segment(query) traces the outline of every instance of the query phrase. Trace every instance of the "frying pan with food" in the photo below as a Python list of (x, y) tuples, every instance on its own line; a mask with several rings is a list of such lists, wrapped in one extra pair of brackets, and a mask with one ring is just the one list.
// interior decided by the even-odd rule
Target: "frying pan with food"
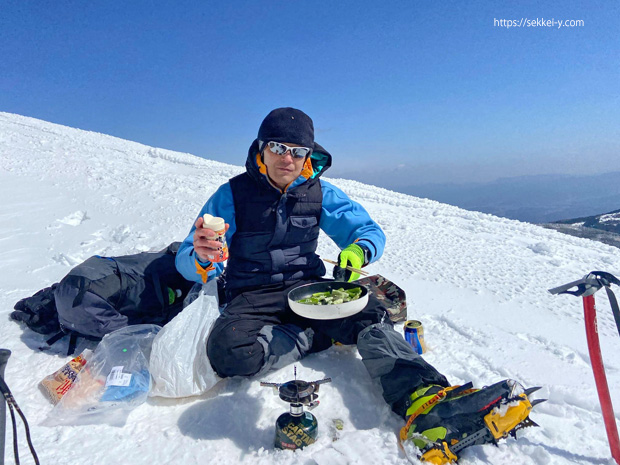
[[(297, 314), (305, 318), (321, 320), (327, 320), (343, 318), (353, 315), (363, 310), (367, 305), (369, 296), (368, 289), (364, 286), (353, 282), (327, 281), (306, 284), (293, 289), (288, 293), (288, 302), (291, 309)], [(314, 293), (323, 292), (330, 292), (335, 289), (342, 289), (347, 290), (357, 288), (361, 288), (361, 296), (355, 300), (338, 304), (316, 305), (300, 303), (297, 301), (311, 297)]]

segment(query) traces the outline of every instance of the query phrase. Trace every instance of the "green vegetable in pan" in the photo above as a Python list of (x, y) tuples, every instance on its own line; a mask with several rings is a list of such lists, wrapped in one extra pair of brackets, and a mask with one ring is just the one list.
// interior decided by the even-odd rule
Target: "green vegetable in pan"
[(310, 305), (335, 305), (356, 300), (360, 298), (363, 290), (359, 287), (350, 289), (346, 290), (342, 288), (338, 289), (334, 289), (331, 291), (314, 293), (310, 297), (298, 300), (298, 303)]

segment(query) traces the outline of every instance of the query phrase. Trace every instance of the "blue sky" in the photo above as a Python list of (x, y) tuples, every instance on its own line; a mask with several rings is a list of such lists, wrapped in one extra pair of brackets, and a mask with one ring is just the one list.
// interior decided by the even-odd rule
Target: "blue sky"
[[(264, 115), (277, 106), (299, 107), (315, 119), (316, 139), (335, 156), (333, 174), (396, 168), (413, 173), (416, 182), (469, 181), (524, 174), (616, 171), (620, 165), (620, 7), (618, 0), (598, 1), (347, 1), (115, 1), (14, 1), (4, 2), (0, 14), (0, 111), (16, 113), (240, 165)], [(494, 19), (583, 20), (582, 27), (495, 27)]]

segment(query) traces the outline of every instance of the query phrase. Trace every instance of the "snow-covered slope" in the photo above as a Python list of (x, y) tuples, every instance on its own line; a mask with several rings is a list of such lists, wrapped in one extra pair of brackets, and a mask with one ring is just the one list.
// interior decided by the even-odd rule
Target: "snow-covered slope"
[[(272, 451), (275, 419), (287, 406), (253, 380), (225, 380), (202, 397), (174, 401), (153, 398), (133, 412), (125, 426), (44, 427), (38, 425), (52, 408), (37, 388), (38, 381), (61, 366), (68, 358), (36, 350), (44, 338), (24, 329), (7, 318), (15, 301), (59, 280), (75, 265), (94, 254), (117, 255), (161, 248), (170, 242), (184, 238), (204, 201), (226, 180), (241, 171), (246, 154), (239, 154), (235, 166), (0, 112), (0, 277), (0, 345), (13, 351), (5, 377), (31, 423), (34, 442), (43, 463), (84, 464), (175, 464), (234, 463), (289, 464), (407, 463), (397, 444), (397, 432), (403, 422), (384, 404), (378, 388), (370, 380), (354, 347), (335, 347), (297, 363), (298, 374), (303, 380), (331, 376), (334, 382), (321, 388), (321, 404), (315, 411), (322, 432), (318, 443), (300, 452)], [(549, 398), (531, 416), (542, 427), (523, 430), (520, 439), (504, 441), (499, 448), (474, 446), (463, 454), (462, 464), (612, 464), (587, 353), (580, 299), (568, 296), (551, 297), (546, 289), (580, 278), (592, 269), (620, 273), (619, 249), (523, 223), (473, 212), (346, 180), (331, 180), (365, 206), (384, 229), (388, 239), (384, 257), (368, 270), (388, 277), (407, 291), (410, 317), (423, 320), (429, 352), (424, 356), (454, 383), (470, 381), (482, 386), (510, 376), (529, 386), (540, 385), (539, 397)], [(613, 401), (620, 412), (620, 341), (604, 293), (598, 294), (599, 330)], [(323, 235), (318, 253), (334, 259), (339, 250)], [(340, 440), (333, 442), (328, 428), (336, 417), (345, 421)], [(264, 379), (279, 382), (291, 379), (292, 367), (268, 374)], [(6, 463), (13, 463), (9, 449)]]

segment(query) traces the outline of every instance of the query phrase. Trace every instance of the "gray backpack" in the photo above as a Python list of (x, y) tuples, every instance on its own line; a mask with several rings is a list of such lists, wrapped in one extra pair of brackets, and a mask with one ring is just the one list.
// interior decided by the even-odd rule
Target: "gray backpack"
[(106, 334), (129, 325), (149, 323), (163, 326), (182, 310), (183, 301), (194, 283), (186, 280), (175, 268), (175, 257), (180, 243), (176, 242), (161, 251), (114, 257), (93, 256), (74, 268), (58, 283), (18, 302), (11, 316), (14, 320), (23, 321), (33, 330), (45, 334), (57, 333), (47, 342), (51, 345), (67, 334), (99, 340)]

